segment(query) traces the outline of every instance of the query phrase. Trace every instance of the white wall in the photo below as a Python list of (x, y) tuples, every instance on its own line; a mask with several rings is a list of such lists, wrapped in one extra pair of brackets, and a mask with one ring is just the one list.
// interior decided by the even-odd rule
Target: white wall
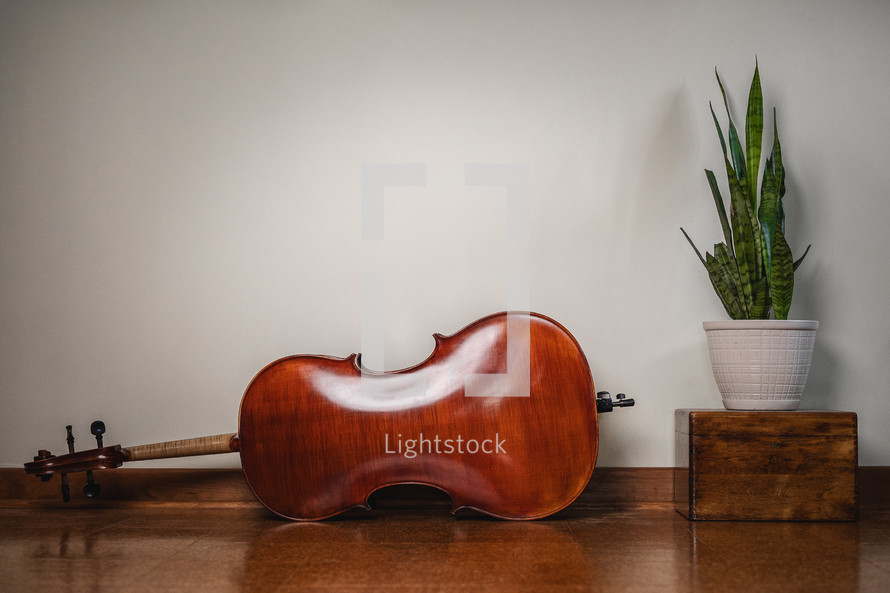
[[(217, 0), (153, 2), (5, 2), (0, 9), (0, 464), (18, 466), (41, 448), (64, 451), (64, 424), (74, 423), (79, 446), (87, 446), (89, 421), (100, 416), (109, 424), (109, 441), (135, 444), (237, 430), (238, 402), (248, 382), (265, 363), (291, 353), (349, 354), (361, 348), (361, 271), (374, 269), (387, 279), (386, 368), (399, 368), (423, 359), (432, 348), (432, 332), (452, 333), (477, 317), (505, 308), (505, 272), (518, 262), (531, 274), (531, 306), (568, 326), (586, 350), (598, 389), (627, 391), (639, 405), (601, 419), (601, 466), (671, 466), (674, 408), (720, 406), (700, 322), (725, 315), (679, 228), (682, 224), (704, 248), (721, 236), (702, 168), (722, 166), (707, 101), (721, 102), (713, 71), (718, 65), (740, 119), (756, 55), (759, 59), (767, 109), (777, 106), (788, 175), (787, 208), (791, 248), (814, 247), (799, 272), (792, 316), (822, 321), (804, 406), (853, 410), (860, 414), (860, 463), (890, 466), (890, 319), (886, 305), (890, 282), (890, 169), (886, 165), (890, 124), (890, 4), (883, 2), (626, 2), (221, 2)], [(464, 186), (466, 163), (521, 163), (530, 167), (531, 239), (518, 244), (506, 241), (506, 191)], [(361, 167), (363, 163), (424, 163), (427, 186), (387, 190), (384, 242), (361, 240)], [(235, 456), (179, 461), (183, 465), (238, 464)]]

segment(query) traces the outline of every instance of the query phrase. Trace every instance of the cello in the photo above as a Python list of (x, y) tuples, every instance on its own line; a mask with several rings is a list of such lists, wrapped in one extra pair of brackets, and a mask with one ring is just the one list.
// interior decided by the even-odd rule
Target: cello
[(368, 499), (375, 490), (395, 484), (420, 484), (436, 487), (450, 495), (454, 512), (465, 507), (502, 519), (538, 519), (552, 514), (571, 504), (585, 488), (593, 472), (598, 450), (598, 413), (635, 404), (620, 393), (614, 402), (605, 391), (597, 394), (586, 357), (575, 338), (559, 323), (539, 313), (501, 312), (479, 319), (451, 335), (434, 334), (435, 348), (424, 361), (399, 371), (377, 372), (363, 367), (360, 353), (344, 357), (298, 355), (281, 358), (262, 369), (248, 385), (240, 404), (238, 433), (127, 447), (103, 445), (104, 423), (97, 421), (90, 427), (99, 447), (75, 453), (71, 430), (68, 425), (69, 454), (56, 456), (43, 449), (24, 469), (45, 481), (60, 473), (64, 500), (70, 499), (66, 473), (87, 471), (86, 497), (100, 494), (91, 472), (119, 467), (126, 462), (184, 456), (238, 452), (246, 481), (258, 500), (274, 513), (288, 519), (307, 521), (324, 519), (356, 507), (370, 509)]

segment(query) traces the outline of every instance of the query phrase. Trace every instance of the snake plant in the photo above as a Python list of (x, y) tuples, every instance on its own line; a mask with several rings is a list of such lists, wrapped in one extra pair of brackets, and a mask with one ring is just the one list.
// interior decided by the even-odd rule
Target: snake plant
[(723, 231), (724, 241), (715, 245), (713, 254), (706, 252), (704, 257), (683, 228), (681, 230), (706, 269), (716, 293), (731, 319), (768, 319), (772, 309), (776, 319), (787, 319), (793, 293), (794, 273), (809, 250), (809, 245), (801, 257), (795, 262), (785, 236), (785, 219), (782, 199), (785, 193), (785, 175), (775, 113), (773, 108), (773, 142), (771, 152), (765, 163), (762, 178), (758, 184), (761, 160), (763, 129), (763, 101), (758, 67), (756, 63), (749, 93), (745, 126), (745, 149), (743, 149), (731, 115), (724, 87), (715, 69), (728, 120), (728, 152), (725, 136), (711, 104), (710, 108), (722, 149), (730, 196), (728, 216), (714, 173), (710, 170), (705, 171)]

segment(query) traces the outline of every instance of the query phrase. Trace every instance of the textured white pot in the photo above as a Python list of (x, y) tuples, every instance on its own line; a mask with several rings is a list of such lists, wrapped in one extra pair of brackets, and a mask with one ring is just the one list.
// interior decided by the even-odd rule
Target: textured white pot
[(818, 321), (776, 320), (734, 320), (703, 323), (707, 337), (713, 372), (726, 409), (737, 410), (794, 410), (798, 408), (810, 367)]

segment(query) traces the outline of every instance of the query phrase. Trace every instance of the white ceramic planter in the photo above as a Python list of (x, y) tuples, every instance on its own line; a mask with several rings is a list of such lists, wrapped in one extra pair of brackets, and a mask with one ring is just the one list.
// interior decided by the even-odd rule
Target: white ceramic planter
[(713, 372), (726, 409), (734, 410), (794, 410), (798, 408), (810, 367), (818, 321), (776, 320), (734, 320), (703, 323), (707, 337)]

